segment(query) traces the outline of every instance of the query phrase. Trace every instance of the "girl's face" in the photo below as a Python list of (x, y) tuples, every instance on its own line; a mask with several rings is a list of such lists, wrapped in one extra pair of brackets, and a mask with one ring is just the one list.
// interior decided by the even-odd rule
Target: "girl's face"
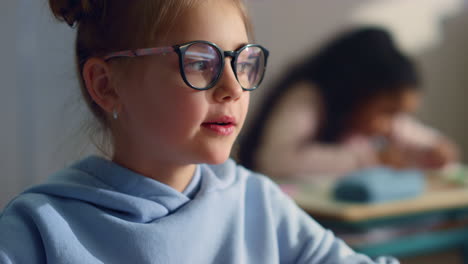
[(392, 130), (395, 118), (400, 114), (409, 113), (416, 111), (420, 103), (420, 93), (414, 89), (404, 89), (401, 93), (389, 95), (388, 94), (377, 96), (359, 109), (354, 116), (355, 116), (352, 122), (353, 132), (370, 136), (382, 135), (384, 136), (388, 135)]
[[(186, 86), (180, 74), (177, 54), (173, 52), (166, 55), (150, 56), (133, 58), (125, 72), (119, 75), (117, 83), (120, 102), (119, 122), (114, 130), (116, 137), (116, 151), (123, 150), (141, 154), (150, 159), (182, 165), (200, 163), (221, 164), (228, 158), (233, 144), (243, 125), (248, 110), (249, 92), (242, 90), (234, 75), (230, 62), (231, 58), (227, 58), (222, 76), (216, 86), (206, 91), (198, 91)], [(214, 43), (224, 50), (235, 50), (248, 43), (248, 37), (240, 11), (233, 3), (223, 0), (208, 0), (184, 13), (173, 26), (167, 38), (154, 46), (170, 46), (196, 40), (206, 40)], [(216, 123), (231, 123), (228, 125), (220, 125)]]

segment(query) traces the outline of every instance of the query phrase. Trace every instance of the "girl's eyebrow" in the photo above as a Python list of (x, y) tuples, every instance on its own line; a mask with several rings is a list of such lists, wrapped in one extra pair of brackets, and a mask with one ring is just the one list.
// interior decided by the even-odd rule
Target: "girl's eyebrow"
[(210, 59), (214, 59), (215, 57), (215, 55), (211, 54), (203, 53), (201, 52), (190, 51), (186, 52), (186, 55), (191, 55), (203, 58)]

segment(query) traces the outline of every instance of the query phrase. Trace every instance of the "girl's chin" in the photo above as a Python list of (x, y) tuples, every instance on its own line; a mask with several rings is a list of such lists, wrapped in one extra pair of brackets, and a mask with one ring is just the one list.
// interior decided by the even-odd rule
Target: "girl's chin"
[(204, 157), (203, 158), (203, 163), (214, 165), (221, 164), (225, 162), (229, 159), (229, 156), (230, 152), (225, 152), (227, 153), (210, 153)]
[(230, 156), (222, 156), (224, 157), (219, 157), (207, 159), (204, 163), (212, 165), (216, 165), (221, 164), (227, 161), (229, 157)]

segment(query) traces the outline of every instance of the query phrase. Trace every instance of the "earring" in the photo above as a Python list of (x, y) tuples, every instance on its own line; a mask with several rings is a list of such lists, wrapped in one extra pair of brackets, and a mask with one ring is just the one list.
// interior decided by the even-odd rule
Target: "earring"
[(113, 119), (116, 120), (118, 119), (118, 113), (116, 109), (114, 109), (112, 115), (113, 113)]

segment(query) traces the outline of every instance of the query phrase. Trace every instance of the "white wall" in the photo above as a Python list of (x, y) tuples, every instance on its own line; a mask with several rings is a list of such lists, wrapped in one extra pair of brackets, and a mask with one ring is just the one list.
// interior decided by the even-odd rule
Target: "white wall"
[(421, 118), (432, 124), (457, 141), (464, 153), (464, 158), (465, 164), (468, 160), (468, 110), (466, 103), (468, 96), (468, 36), (465, 31), (468, 25), (468, 9), (464, 9), (458, 16), (449, 18), (442, 25), (444, 41), (428, 49), (424, 50), (417, 54), (416, 58), (420, 64), (425, 80), (426, 100), (424, 109), (420, 113)]
[(0, 155), (0, 208), (15, 194), (32, 184), (38, 183), (54, 171), (63, 166), (73, 159), (80, 150), (74, 142), (76, 139), (74, 133), (82, 116), (78, 101), (78, 95), (73, 63), (73, 30), (55, 22), (49, 13), (45, 0), (3, 0), (0, 4), (0, 31), (1, 35), (0, 48), (1, 53), (0, 74), (2, 82), (0, 92), (0, 116), (1, 120)]
[[(18, 120), (18, 115), (14, 99), (16, 99), (16, 81), (15, 76), (16, 64), (15, 55), (10, 51), (14, 48), (16, 36), (16, 32), (8, 26), (9, 22), (15, 19), (16, 5), (16, 0), (10, 0), (1, 3), (0, 14), (0, 31), (1, 35), (0, 48), (0, 57), (3, 58), (0, 64), (0, 78), (1, 82), (0, 95), (0, 118), (1, 122), (0, 129), (0, 166), (2, 173), (0, 176), (0, 193), (2, 198), (11, 196), (19, 188), (20, 182), (14, 178), (18, 165), (18, 149), (16, 148)], [(4, 201), (0, 199), (0, 204)]]

